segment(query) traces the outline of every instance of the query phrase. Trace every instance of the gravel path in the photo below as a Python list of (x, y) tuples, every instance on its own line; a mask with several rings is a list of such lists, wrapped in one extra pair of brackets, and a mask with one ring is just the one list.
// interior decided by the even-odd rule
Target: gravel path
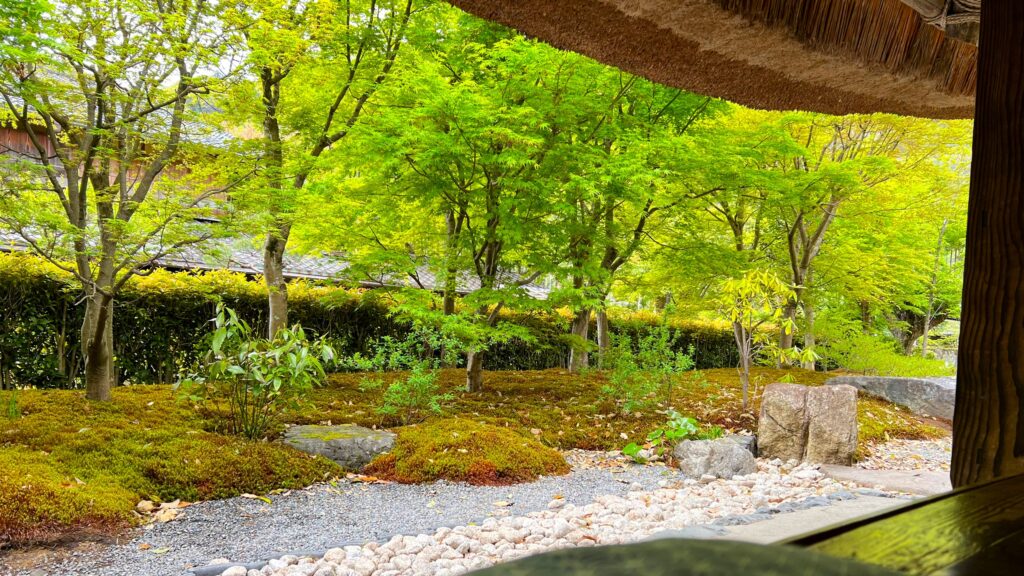
[(237, 498), (200, 503), (186, 508), (177, 520), (163, 524), (155, 524), (128, 543), (70, 555), (61, 564), (37, 567), (36, 576), (168, 576), (188, 573), (189, 568), (206, 565), (215, 558), (226, 558), (234, 562), (248, 563), (295, 552), (322, 552), (331, 547), (387, 540), (397, 534), (433, 533), (439, 527), (479, 523), (492, 516), (520, 515), (544, 509), (559, 494), (569, 503), (584, 505), (603, 495), (624, 495), (632, 488), (650, 490), (684, 479), (677, 471), (662, 467), (642, 466), (597, 466), (575, 469), (567, 476), (543, 478), (536, 482), (502, 487), (484, 487), (442, 482), (426, 485), (368, 484), (340, 481), (335, 488), (325, 483), (273, 497), (271, 506), (257, 499)]
[(857, 467), (870, 470), (884, 470), (948, 472), (950, 468), (952, 445), (952, 437), (946, 437), (941, 439), (931, 440), (895, 440), (875, 445), (870, 448), (868, 456), (857, 463)]
[(18, 576), (184, 576), (217, 560), (246, 564), (290, 554), (293, 563), (305, 556), (319, 556), (331, 548), (335, 564), (307, 559), (301, 567), (274, 561), (261, 574), (319, 576), (323, 574), (460, 574), (470, 569), (556, 547), (615, 543), (639, 539), (659, 532), (685, 530), (695, 526), (742, 524), (771, 518), (773, 514), (818, 506), (857, 497), (842, 484), (826, 478), (812, 466), (792, 468), (777, 461), (759, 461), (757, 473), (741, 478), (703, 482), (685, 478), (676, 468), (633, 465), (617, 454), (576, 451), (565, 454), (574, 470), (566, 476), (542, 478), (536, 482), (503, 487), (484, 487), (442, 482), (425, 485), (362, 482), (354, 478), (271, 496), (271, 504), (256, 498), (237, 498), (200, 503), (187, 507), (175, 521), (149, 525), (126, 544), (106, 546), (97, 545), (62, 553), (58, 561), (43, 555)]

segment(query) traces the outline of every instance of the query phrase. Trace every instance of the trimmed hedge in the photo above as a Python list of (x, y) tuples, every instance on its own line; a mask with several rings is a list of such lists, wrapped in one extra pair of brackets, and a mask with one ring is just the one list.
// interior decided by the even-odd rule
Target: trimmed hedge
[[(196, 362), (218, 297), (259, 331), (266, 330), (266, 289), (260, 281), (238, 273), (219, 271), (190, 273), (157, 269), (148, 275), (132, 279), (117, 300), (114, 318), (116, 360), (122, 383), (172, 383), (180, 370)], [(74, 388), (80, 384), (80, 329), (84, 307), (76, 282), (69, 274), (29, 254), (0, 254), (0, 388), (8, 388), (13, 383), (41, 388)], [(289, 321), (332, 340), (342, 353), (365, 351), (382, 336), (404, 337), (405, 323), (395, 319), (375, 292), (295, 280), (289, 287)], [(533, 370), (566, 366), (568, 351), (569, 316), (562, 313), (532, 314), (511, 312), (505, 318), (529, 328), (536, 342), (516, 340), (494, 346), (486, 356), (485, 367), (490, 370)], [(732, 367), (738, 360), (731, 332), (723, 327), (689, 323), (675, 323), (676, 345), (682, 351), (693, 345), (698, 368)], [(611, 331), (635, 336), (657, 324), (656, 315), (637, 313), (612, 316)]]

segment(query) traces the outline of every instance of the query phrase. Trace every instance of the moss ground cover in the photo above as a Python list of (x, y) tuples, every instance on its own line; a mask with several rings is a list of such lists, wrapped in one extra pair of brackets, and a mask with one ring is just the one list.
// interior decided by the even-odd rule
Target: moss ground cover
[[(175, 400), (169, 386), (136, 386), (116, 389), (112, 404), (88, 403), (79, 391), (31, 390), (19, 392), (20, 419), (0, 418), (0, 545), (51, 541), (92, 532), (107, 533), (135, 523), (134, 506), (140, 499), (193, 501), (304, 486), (341, 472), (333, 463), (306, 455), (274, 442), (254, 442), (218, 433), (216, 423)], [(563, 370), (486, 373), (484, 392), (462, 393), (464, 372), (444, 369), (439, 378), (442, 391), (454, 393), (440, 415), (432, 415), (423, 423), (398, 429), (400, 439), (392, 459), (376, 462), (374, 472), (401, 481), (420, 481), (440, 477), (484, 483), (507, 483), (565, 471), (564, 462), (551, 448), (620, 449), (627, 441), (640, 439), (664, 423), (670, 409), (728, 429), (755, 428), (754, 415), (740, 411), (740, 383), (735, 369), (707, 370), (675, 387), (672, 398), (654, 402), (649, 408), (625, 414), (620, 404), (602, 395), (603, 374), (572, 375)], [(286, 416), (287, 423), (348, 423), (392, 427), (398, 425), (376, 411), (383, 389), (360, 390), (361, 374), (332, 374), (327, 385), (314, 391), (311, 404)], [(864, 397), (859, 403), (862, 444), (892, 438), (931, 438), (944, 432), (891, 403)], [(754, 399), (764, 385), (790, 375), (796, 383), (821, 385), (828, 375), (798, 370), (754, 369)], [(405, 374), (385, 373), (385, 383)]]
[[(443, 370), (439, 379), (442, 391), (453, 393), (453, 399), (445, 404), (443, 417), (454, 415), (529, 433), (546, 445), (557, 448), (618, 449), (625, 443), (622, 435), (637, 440), (665, 422), (669, 409), (693, 417), (703, 424), (718, 425), (728, 429), (755, 429), (758, 404), (747, 414), (740, 409), (741, 387), (737, 371), (733, 369), (704, 370), (676, 386), (671, 399), (658, 399), (647, 409), (624, 413), (618, 403), (600, 393), (606, 377), (597, 371), (580, 376), (552, 368), (544, 371), (490, 372), (485, 374), (485, 391), (477, 393), (463, 393), (464, 372), (460, 370)], [(367, 426), (391, 426), (397, 423), (376, 412), (381, 390), (360, 390), (361, 374), (335, 374), (330, 377), (328, 385), (315, 391), (312, 404), (316, 407), (291, 416), (295, 423), (352, 422)], [(944, 432), (899, 406), (878, 399), (861, 396), (859, 403), (860, 440), (865, 444), (890, 438), (919, 439), (941, 436)], [(818, 372), (753, 368), (751, 396), (756, 399), (765, 385), (790, 376), (796, 384), (819, 385), (833, 375)], [(384, 383), (403, 377), (402, 373), (383, 374)]]
[(337, 466), (324, 459), (314, 458), (276, 443), (252, 442), (211, 432), (212, 424), (196, 415), (191, 409), (175, 401), (168, 386), (117, 388), (112, 404), (87, 402), (78, 391), (23, 391), (18, 394), (22, 417), (12, 420), (0, 418), (0, 546), (7, 543), (44, 542), (87, 531), (109, 531), (134, 523), (134, 505), (141, 499), (164, 501), (179, 499), (189, 501), (227, 497), (247, 492), (262, 493), (278, 488), (298, 488), (339, 473)]
[(406, 483), (414, 483), (443, 479), (489, 485), (500, 485), (534, 480), (541, 475), (563, 474), (569, 472), (569, 466), (557, 451), (514, 429), (485, 424), (466, 418), (444, 418), (399, 428), (395, 446), (390, 453), (380, 457), (370, 464), (367, 471), (384, 478)]

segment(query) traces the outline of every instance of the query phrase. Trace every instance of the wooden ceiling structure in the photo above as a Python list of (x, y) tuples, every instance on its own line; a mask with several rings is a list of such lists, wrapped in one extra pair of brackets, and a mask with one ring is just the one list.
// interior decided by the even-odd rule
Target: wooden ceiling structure
[(799, 109), (838, 114), (884, 112), (933, 118), (975, 118), (953, 450), (952, 481), (957, 487), (1024, 472), (1024, 0), (658, 0), (448, 0), (471, 13), (509, 26), (561, 48), (575, 51), (662, 83), (764, 109)]

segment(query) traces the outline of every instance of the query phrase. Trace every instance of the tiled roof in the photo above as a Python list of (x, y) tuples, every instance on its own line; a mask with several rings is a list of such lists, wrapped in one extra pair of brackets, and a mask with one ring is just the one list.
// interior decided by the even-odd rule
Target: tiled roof
[[(230, 240), (211, 240), (202, 245), (189, 246), (157, 260), (158, 266), (169, 269), (186, 270), (227, 270), (250, 275), (263, 274), (263, 253), (261, 248), (255, 246), (252, 239), (241, 238)], [(419, 283), (406, 276), (385, 275), (375, 278), (355, 276), (350, 270), (350, 264), (342, 258), (326, 254), (318, 256), (286, 254), (284, 264), (284, 275), (288, 278), (333, 281), (352, 281), (369, 288), (389, 286), (421, 287), (432, 290), (441, 290), (441, 283), (427, 266), (420, 266), (416, 273)], [(0, 231), (0, 251), (28, 251), (28, 244), (17, 234)], [(463, 294), (471, 292), (481, 287), (479, 281), (475, 276), (463, 275), (458, 282), (458, 291)], [(536, 282), (522, 286), (529, 296), (539, 299), (547, 299), (550, 289)], [(505, 276), (511, 282), (518, 278), (511, 273)]]

